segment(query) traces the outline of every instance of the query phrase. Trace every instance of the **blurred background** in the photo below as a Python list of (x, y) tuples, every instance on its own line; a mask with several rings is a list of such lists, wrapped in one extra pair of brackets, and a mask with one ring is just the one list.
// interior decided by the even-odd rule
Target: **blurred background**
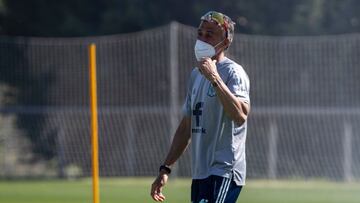
[(165, 25), (173, 21), (192, 26), (198, 26), (200, 16), (210, 10), (218, 10), (228, 15), (237, 23), (236, 32), (247, 34), (278, 35), (313, 35), (358, 32), (360, 28), (359, 2), (355, 0), (294, 0), (290, 1), (282, 0), (271, 2), (264, 0), (256, 0), (252, 1), (242, 0), (210, 1), (200, 0), (196, 1), (186, 0), (182, 1), (164, 0), (104, 0), (64, 0), (60, 1), (52, 0), (0, 0), (0, 33), (4, 35), (62, 37), (87, 36), (126, 33), (144, 30)]
[[(94, 42), (97, 46), (100, 162), (100, 176), (109, 178), (155, 176), (169, 148), (172, 136), (181, 117), (180, 110), (185, 95), (187, 79), (195, 63), (193, 49), (200, 17), (209, 10), (221, 11), (236, 21), (234, 41), (227, 54), (244, 67), (250, 78), (252, 109), (248, 124), (247, 155), (249, 180), (323, 180), (350, 183), (357, 182), (360, 177), (360, 80), (360, 0), (282, 0), (274, 1), (258, 0), (186, 1), (106, 0), (0, 0), (0, 179), (71, 179), (91, 177), (91, 164), (89, 96), (88, 45)], [(190, 177), (190, 148), (178, 162), (173, 177)]]

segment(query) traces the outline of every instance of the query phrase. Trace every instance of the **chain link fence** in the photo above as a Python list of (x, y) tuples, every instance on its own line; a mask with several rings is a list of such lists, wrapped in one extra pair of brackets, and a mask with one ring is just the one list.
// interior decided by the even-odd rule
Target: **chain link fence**
[[(87, 45), (92, 42), (97, 43), (98, 57), (98, 79), (100, 176), (151, 176), (155, 175), (169, 148), (172, 136), (180, 119), (180, 109), (186, 93), (186, 85), (191, 69), (196, 65), (193, 50), (197, 29), (174, 22), (167, 26), (135, 33), (88, 38), (38, 38), (0, 37), (0, 178), (42, 177), (57, 177), (70, 178), (91, 176), (88, 68)], [(252, 107), (248, 125), (247, 152), (248, 178), (321, 178), (352, 181), (360, 178), (360, 124), (360, 34), (352, 34), (331, 36), (287, 37), (255, 36), (236, 34), (234, 41), (228, 52), (228, 56), (244, 66), (250, 78)], [(190, 176), (190, 154), (188, 149), (178, 162), (175, 172), (176, 176)]]

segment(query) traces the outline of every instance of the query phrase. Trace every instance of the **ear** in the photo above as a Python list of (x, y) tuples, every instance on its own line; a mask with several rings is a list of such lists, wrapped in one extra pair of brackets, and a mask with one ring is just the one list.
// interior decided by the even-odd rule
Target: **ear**
[(230, 47), (230, 42), (228, 38), (227, 37), (224, 41), (224, 44), (225, 50), (228, 49), (229, 45)]

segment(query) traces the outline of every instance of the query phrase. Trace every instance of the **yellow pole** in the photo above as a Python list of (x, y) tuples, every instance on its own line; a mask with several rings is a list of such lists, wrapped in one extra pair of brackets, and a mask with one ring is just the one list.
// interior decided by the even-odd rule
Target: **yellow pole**
[(92, 155), (92, 178), (93, 186), (92, 190), (93, 194), (93, 203), (98, 203), (100, 202), (99, 193), (99, 169), (98, 146), (98, 123), (97, 100), (97, 92), (96, 69), (96, 45), (94, 44), (90, 44), (89, 47), (89, 58), (90, 80), (90, 93), (91, 115), (91, 133)]

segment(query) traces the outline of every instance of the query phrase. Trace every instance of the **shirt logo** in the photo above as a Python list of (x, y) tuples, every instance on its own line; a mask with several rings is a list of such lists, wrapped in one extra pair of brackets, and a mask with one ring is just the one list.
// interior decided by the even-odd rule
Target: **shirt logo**
[(213, 97), (216, 96), (216, 92), (212, 85), (209, 85), (209, 88), (207, 94), (209, 97)]
[(192, 133), (201, 133), (205, 134), (206, 132), (206, 130), (200, 126), (200, 120), (202, 116), (202, 112), (203, 104), (205, 103), (201, 102), (197, 102), (199, 103), (196, 103), (194, 110), (192, 111), (192, 115), (195, 116), (195, 128), (192, 129)]
[(200, 117), (202, 114), (202, 112), (203, 102), (199, 102), (195, 105), (195, 109), (193, 111), (193, 116), (197, 117), (196, 118), (196, 127), (199, 127), (200, 125)]

